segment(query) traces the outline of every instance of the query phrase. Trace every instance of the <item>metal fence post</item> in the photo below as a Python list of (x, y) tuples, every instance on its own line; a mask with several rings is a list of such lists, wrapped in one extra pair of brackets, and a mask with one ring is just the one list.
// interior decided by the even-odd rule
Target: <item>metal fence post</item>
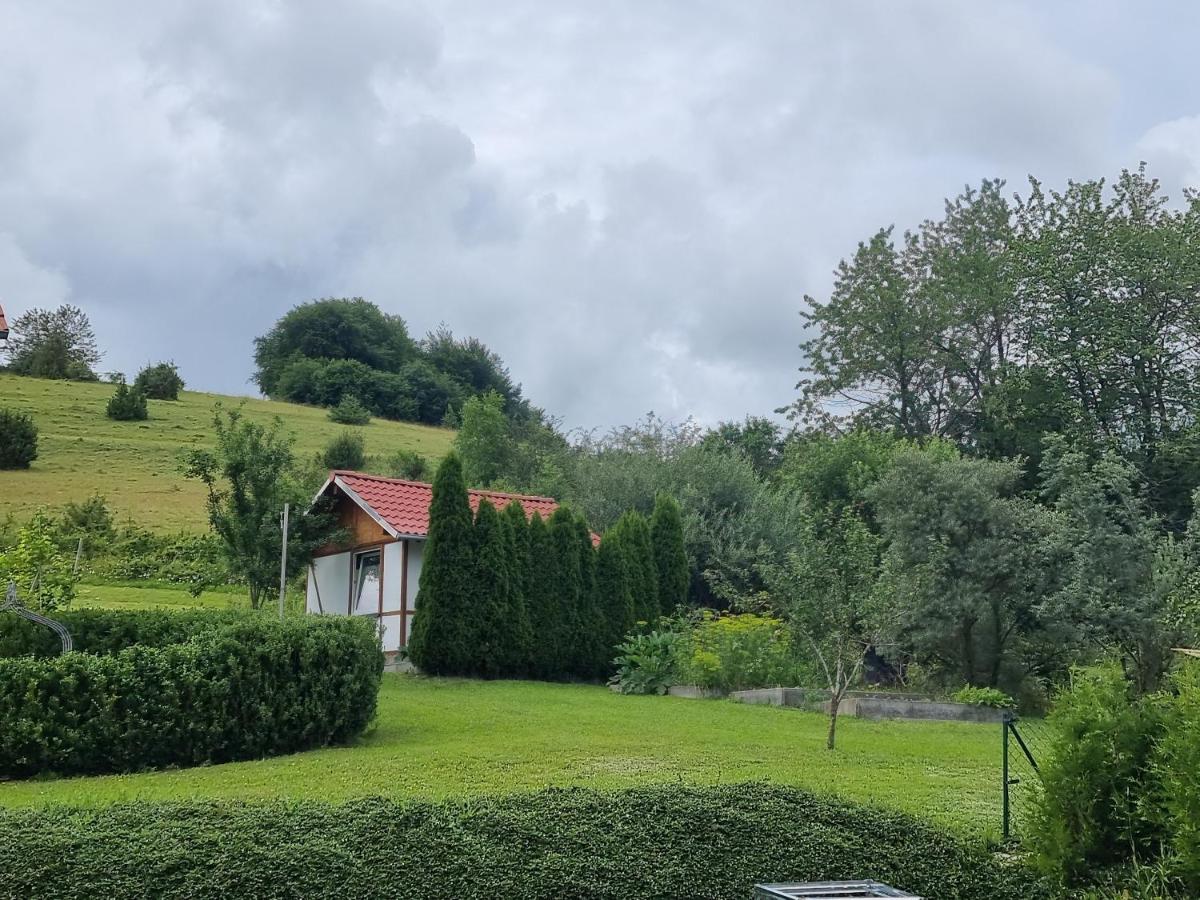
[(1006, 712), (1002, 717), (1001, 723), (1002, 737), (1002, 779), (1003, 783), (1002, 804), (1002, 836), (1006, 842), (1010, 837), (1010, 791), (1008, 739), (1008, 734), (1011, 723), (1011, 713)]

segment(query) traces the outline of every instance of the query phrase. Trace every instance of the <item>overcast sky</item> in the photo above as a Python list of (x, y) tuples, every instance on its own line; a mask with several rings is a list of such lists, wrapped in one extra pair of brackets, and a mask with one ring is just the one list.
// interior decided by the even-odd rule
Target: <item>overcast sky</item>
[(415, 337), (443, 322), (497, 349), (532, 400), (574, 427), (628, 423), (646, 412), (710, 422), (766, 412), (795, 398), (803, 295), (826, 295), (835, 263), (880, 225), (914, 226), (966, 183), (999, 176), (1017, 191), (1031, 172), (1051, 183), (1114, 174), (1144, 158), (1173, 193), (1200, 180), (1200, 3), (1017, 3), (706, 0), (402, 2), (397, 0), (0, 2), (0, 298), (11, 317), (30, 307), (72, 302), (88, 311), (105, 354), (102, 370), (134, 371), (147, 361), (173, 357), (191, 388), (250, 394), (252, 339), (295, 303), (321, 296), (363, 296), (406, 319)]

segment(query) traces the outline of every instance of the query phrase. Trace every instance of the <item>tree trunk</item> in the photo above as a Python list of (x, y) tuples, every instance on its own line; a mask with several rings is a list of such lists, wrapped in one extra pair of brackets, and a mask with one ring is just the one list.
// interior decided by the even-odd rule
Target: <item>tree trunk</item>
[(838, 712), (840, 707), (840, 703), (844, 695), (848, 681), (844, 676), (843, 662), (839, 655), (835, 671), (835, 683), (831, 686), (830, 699), (830, 708), (829, 712), (830, 718), (826, 749), (831, 751), (835, 749), (836, 729)]

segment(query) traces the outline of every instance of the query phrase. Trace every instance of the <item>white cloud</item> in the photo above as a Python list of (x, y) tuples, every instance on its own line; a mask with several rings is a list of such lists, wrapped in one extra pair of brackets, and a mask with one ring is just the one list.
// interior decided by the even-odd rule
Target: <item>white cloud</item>
[[(0, 230), (37, 269), (57, 273), (92, 317), (112, 365), (129, 369), (154, 356), (175, 357), (191, 385), (246, 391), (252, 339), (292, 304), (317, 296), (361, 294), (406, 317), (417, 334), (443, 321), (496, 347), (533, 400), (581, 427), (629, 421), (651, 408), (669, 417), (729, 418), (771, 409), (794, 396), (802, 296), (826, 292), (836, 260), (882, 223), (910, 224), (939, 210), (941, 197), (983, 177), (1111, 175), (1145, 125), (1124, 141), (1112, 133), (1129, 93), (1105, 60), (1066, 40), (1074, 31), (1036, 5), (985, 7), (933, 0), (901, 5), (696, 2), (538, 3), (453, 0), (434, 5), (355, 0), (343, 4), (254, 2), (34, 5), (0, 1)], [(22, 309), (37, 292), (5, 300)]]

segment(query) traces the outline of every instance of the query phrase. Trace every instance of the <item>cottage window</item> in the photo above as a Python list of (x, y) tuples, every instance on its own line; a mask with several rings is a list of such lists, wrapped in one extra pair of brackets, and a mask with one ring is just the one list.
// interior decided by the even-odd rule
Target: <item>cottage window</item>
[(377, 549), (355, 554), (354, 561), (354, 594), (353, 613), (358, 614), (378, 614), (380, 605), (381, 578), (380, 580), (381, 551)]

